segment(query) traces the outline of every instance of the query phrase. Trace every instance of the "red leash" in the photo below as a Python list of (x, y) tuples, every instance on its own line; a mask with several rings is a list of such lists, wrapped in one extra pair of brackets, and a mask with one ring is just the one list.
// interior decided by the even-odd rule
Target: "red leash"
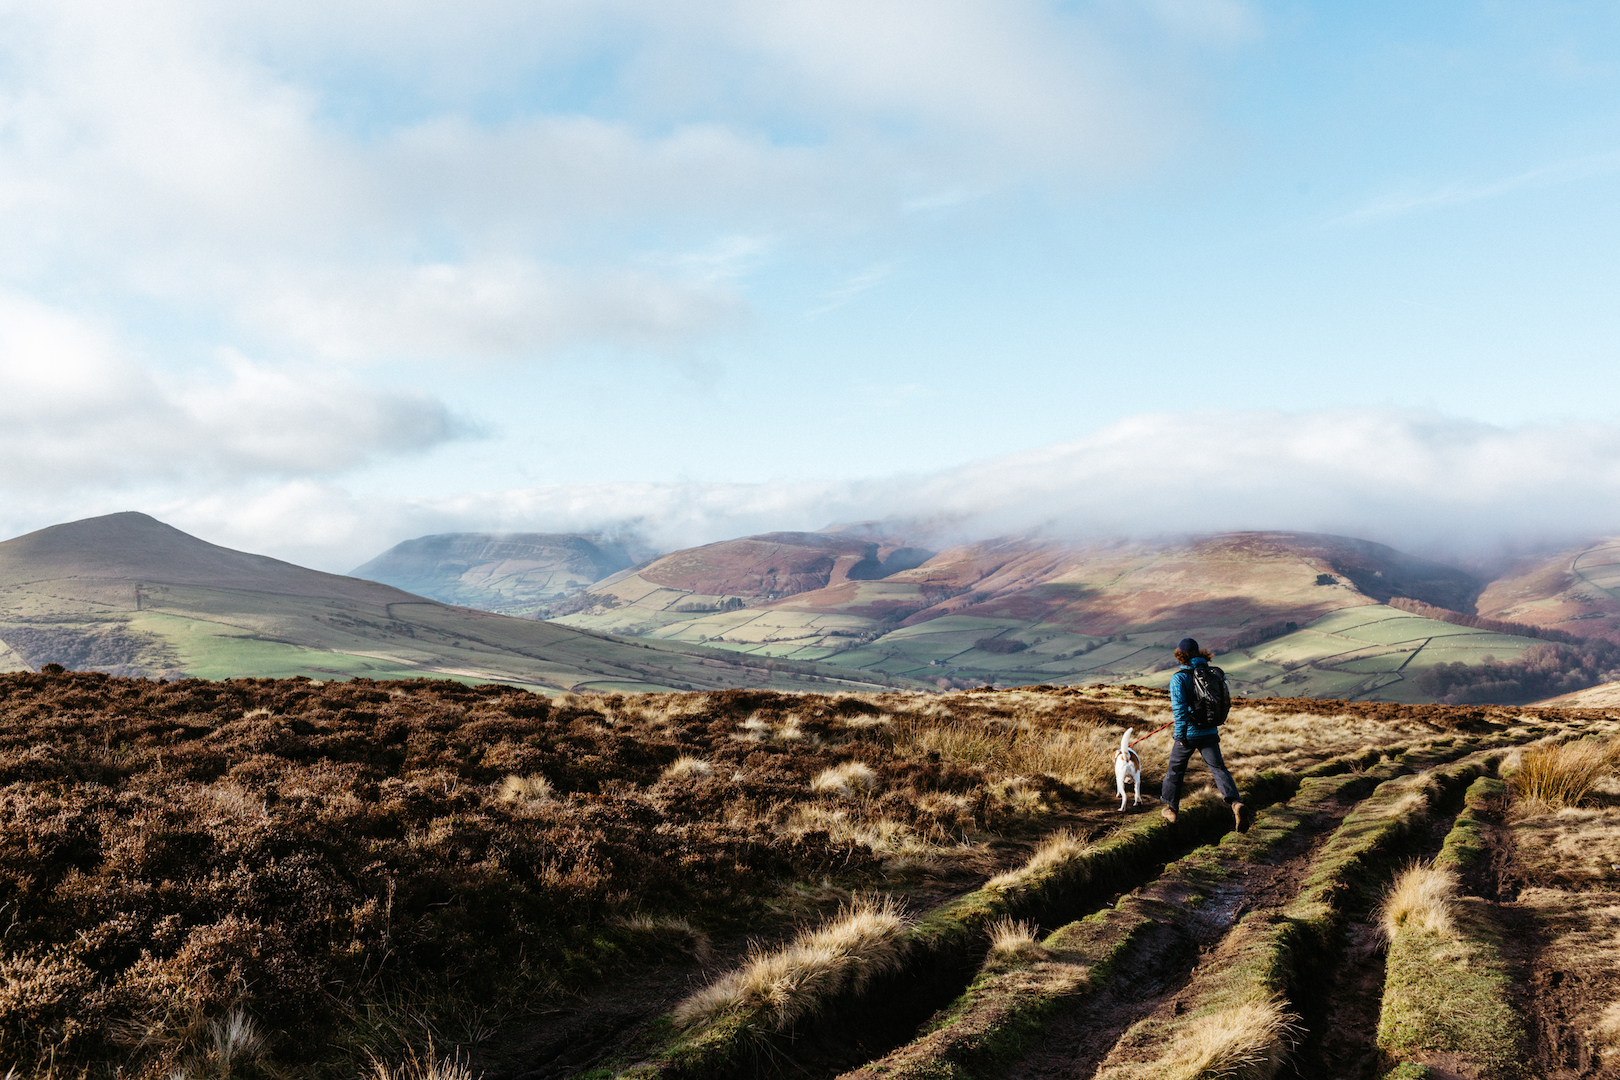
[(1127, 744), (1132, 747), (1163, 730), (1173, 725), (1174, 719), (1164, 725)]

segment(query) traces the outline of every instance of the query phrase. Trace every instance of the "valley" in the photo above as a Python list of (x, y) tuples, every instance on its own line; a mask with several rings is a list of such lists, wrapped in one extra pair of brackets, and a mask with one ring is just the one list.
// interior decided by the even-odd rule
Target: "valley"
[(555, 693), (572, 689), (626, 692), (747, 686), (872, 688), (901, 682), (813, 664), (742, 656), (735, 652), (665, 641), (625, 642), (600, 633), (445, 604), (374, 582), (324, 573), (206, 543), (141, 514), (120, 514), (52, 527), (0, 544), (0, 658), (14, 671), (56, 662), (66, 667), (161, 678), (308, 677), (319, 679), (425, 677), (503, 683)]

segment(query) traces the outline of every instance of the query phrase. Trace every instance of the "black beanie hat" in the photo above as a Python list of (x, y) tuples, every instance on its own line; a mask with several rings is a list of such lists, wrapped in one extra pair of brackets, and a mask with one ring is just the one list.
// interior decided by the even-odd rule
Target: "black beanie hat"
[(1181, 640), (1176, 647), (1176, 650), (1182, 653), (1190, 659), (1191, 658), (1200, 654), (1201, 650), (1196, 640), (1189, 637)]

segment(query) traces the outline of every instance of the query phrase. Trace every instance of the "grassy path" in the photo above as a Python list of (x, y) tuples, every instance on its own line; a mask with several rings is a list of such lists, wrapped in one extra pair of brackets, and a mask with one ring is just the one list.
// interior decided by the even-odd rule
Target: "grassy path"
[[(807, 1077), (1109, 1077), (1115, 1080), (1202, 1073), (1183, 1068), (1211, 1045), (1260, 1039), (1261, 1075), (1274, 1075), (1299, 1034), (1293, 1002), (1310, 998), (1301, 973), (1341, 950), (1346, 911), (1366, 908), (1398, 856), (1509, 747), (1546, 735), (1550, 727), (1528, 724), (1479, 736), (1444, 736), (1409, 748), (1344, 755), (1294, 774), (1272, 771), (1250, 780), (1245, 796), (1264, 808), (1248, 835), (1230, 833), (1230, 815), (1218, 800), (1189, 801), (1173, 828), (1154, 815), (1139, 815), (1093, 844), (1056, 836), (1024, 866), (921, 916), (884, 939), (893, 957), (856, 978), (836, 966), (864, 964), (862, 948), (850, 948), (848, 961), (829, 960), (823, 998), (786, 1009), (775, 989), (737, 998), (697, 1018), (662, 1015), (611, 1065), (582, 1075), (602, 1077), (729, 1078), (789, 1072)], [(1010, 934), (996, 924), (1023, 919), (1035, 933)]]

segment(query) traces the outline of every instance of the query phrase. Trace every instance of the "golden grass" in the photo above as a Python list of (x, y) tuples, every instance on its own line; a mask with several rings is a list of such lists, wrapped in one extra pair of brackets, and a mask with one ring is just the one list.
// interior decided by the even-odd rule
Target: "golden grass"
[(701, 961), (707, 960), (712, 950), (710, 938), (684, 917), (639, 913), (634, 915), (611, 918), (608, 923), (647, 944), (658, 945), (691, 955)]
[(437, 1057), (430, 1040), (424, 1056), (418, 1056), (414, 1048), (409, 1050), (404, 1060), (392, 1066), (373, 1057), (369, 1080), (476, 1080), (467, 1063), (452, 1057)]
[(854, 761), (821, 771), (811, 780), (811, 790), (820, 793), (834, 794), (845, 798), (872, 793), (878, 787), (879, 779), (877, 772), (866, 764)]
[(987, 928), (990, 938), (990, 945), (987, 959), (992, 962), (1006, 963), (1029, 959), (1043, 959), (1049, 955), (1048, 951), (1039, 944), (1035, 927), (1027, 921), (1014, 921), (1008, 918), (1003, 918), (994, 922)]
[(740, 724), (741, 732), (736, 738), (751, 742), (794, 743), (803, 741), (805, 737), (799, 715), (791, 713), (773, 722), (771, 717), (757, 711)]
[(1620, 739), (1580, 739), (1558, 744), (1535, 746), (1525, 751), (1520, 764), (1509, 781), (1513, 794), (1527, 809), (1576, 807), (1586, 801), (1599, 783), (1613, 774), (1620, 761)]
[(782, 949), (753, 951), (743, 966), (681, 1002), (674, 1011), (675, 1022), (684, 1027), (697, 1026), (739, 1011), (757, 1014), (766, 1026), (778, 1033), (823, 1010), (830, 1001), (843, 994), (858, 993), (875, 977), (899, 969), (906, 949), (904, 934), (910, 922), (893, 898), (867, 899), (852, 900), (829, 924), (801, 933)]
[(1090, 845), (1082, 837), (1068, 829), (1048, 837), (1023, 865), (993, 877), (983, 887), (988, 890), (1007, 891), (1021, 888), (1032, 882), (1046, 878), (1064, 866), (1079, 860)]
[(1269, 1080), (1278, 1072), (1299, 1035), (1299, 1016), (1286, 1011), (1279, 998), (1258, 1002), (1251, 1002), (1194, 1020), (1177, 1038), (1164, 1062), (1162, 1075), (1168, 1080)]
[(526, 776), (508, 775), (500, 784), (498, 795), (503, 802), (516, 803), (542, 801), (550, 798), (553, 791), (552, 783), (543, 776), (537, 775)]
[(1380, 908), (1380, 921), (1390, 940), (1404, 927), (1419, 929), (1435, 934), (1448, 935), (1454, 932), (1453, 905), (1459, 878), (1454, 872), (1424, 864), (1413, 864), (1399, 874), (1392, 883)]
[(693, 756), (687, 755), (678, 758), (661, 772), (662, 779), (678, 780), (683, 779), (707, 779), (713, 775), (714, 769), (711, 763)]
[(1579, 886), (1611, 884), (1620, 873), (1620, 808), (1567, 807), (1558, 811), (1519, 815), (1515, 822), (1516, 860), (1523, 869), (1541, 881)]
[(1620, 1056), (1620, 1002), (1614, 1002), (1607, 1006), (1592, 1029), (1591, 1036), (1593, 1043), (1599, 1048), (1600, 1056), (1605, 1066), (1612, 1067)]
[[(1237, 706), (1222, 728), (1222, 748), (1230, 763), (1236, 757), (1247, 768), (1262, 771), (1269, 768), (1300, 768), (1329, 757), (1362, 750), (1370, 746), (1387, 746), (1396, 741), (1429, 739), (1437, 735), (1434, 727), (1419, 720), (1374, 719), (1347, 715), (1331, 717), (1301, 713), (1282, 713), (1272, 710)], [(1160, 735), (1138, 747), (1139, 751), (1164, 744), (1166, 735)], [(1147, 731), (1169, 718), (1167, 714), (1146, 726)]]
[(788, 835), (803, 835), (810, 832), (825, 831), (836, 845), (859, 844), (868, 847), (878, 856), (931, 856), (949, 843), (949, 837), (940, 829), (932, 830), (930, 836), (922, 836), (906, 823), (882, 816), (866, 819), (854, 816), (847, 809), (832, 809), (811, 804), (798, 807), (781, 831)]

